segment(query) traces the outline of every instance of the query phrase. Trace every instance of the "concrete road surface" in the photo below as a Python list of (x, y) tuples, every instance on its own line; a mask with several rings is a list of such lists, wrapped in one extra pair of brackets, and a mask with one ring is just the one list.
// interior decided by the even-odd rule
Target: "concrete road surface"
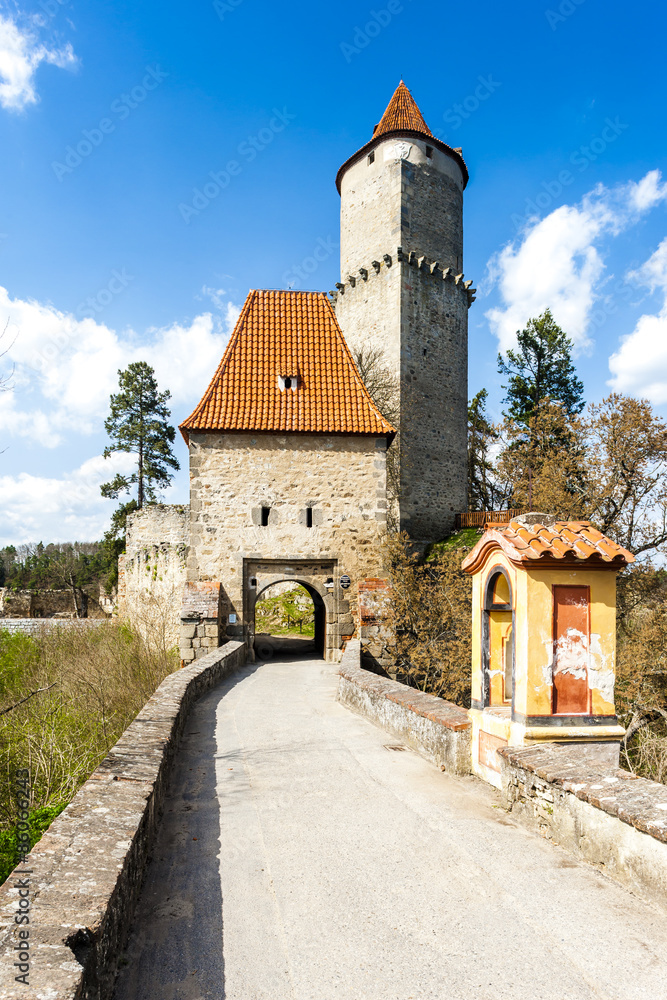
[(391, 749), (399, 741), (336, 703), (336, 667), (314, 659), (252, 664), (201, 700), (192, 711), (175, 771), (157, 845), (149, 868), (116, 991), (116, 1000), (496, 1000), (626, 1000), (667, 998), (667, 916), (599, 873), (519, 827), (497, 805), (496, 792), (474, 779), (451, 778), (410, 750)]

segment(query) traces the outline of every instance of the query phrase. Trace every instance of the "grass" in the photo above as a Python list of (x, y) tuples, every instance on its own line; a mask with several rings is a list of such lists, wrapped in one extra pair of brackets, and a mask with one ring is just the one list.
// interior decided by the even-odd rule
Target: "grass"
[(32, 637), (0, 630), (0, 711), (11, 709), (0, 716), (0, 872), (4, 879), (9, 873), (15, 845), (15, 825), (17, 817), (16, 771), (28, 769), (30, 792), (31, 843), (36, 842), (52, 820), (61, 811), (103, 759), (162, 680), (179, 665), (176, 651), (164, 649), (159, 642), (148, 643), (124, 625), (106, 624), (93, 630), (57, 629)]
[(255, 610), (255, 634), (266, 633), (277, 636), (298, 635), (314, 637), (314, 612), (312, 601), (303, 587), (298, 586), (287, 592), (264, 598), (257, 602)]
[(476, 545), (482, 535), (478, 528), (466, 528), (452, 534), (445, 539), (430, 546), (428, 550), (427, 560), (430, 560), (440, 553), (453, 551), (459, 549), (470, 549)]

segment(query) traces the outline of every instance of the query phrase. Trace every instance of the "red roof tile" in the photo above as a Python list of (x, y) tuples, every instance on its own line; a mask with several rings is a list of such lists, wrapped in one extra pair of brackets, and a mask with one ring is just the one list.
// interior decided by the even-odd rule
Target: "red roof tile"
[(480, 569), (492, 548), (501, 548), (512, 562), (524, 565), (546, 559), (567, 565), (588, 561), (611, 564), (618, 567), (634, 561), (634, 555), (605, 536), (588, 522), (572, 522), (556, 521), (546, 526), (539, 523), (526, 523), (523, 518), (515, 518), (507, 524), (490, 524), (481, 538), (462, 563), (462, 569), (471, 574)]
[(381, 120), (375, 127), (373, 134), (374, 138), (389, 132), (400, 131), (407, 131), (420, 132), (431, 139), (433, 135), (427, 125), (412, 95), (402, 80), (401, 80), (388, 105)]
[[(324, 293), (253, 290), (249, 294), (221, 362), (204, 396), (194, 411), (179, 427), (187, 442), (189, 431), (259, 431), (362, 434), (393, 437), (396, 431), (376, 408), (362, 381), (338, 324), (328, 297)], [(297, 390), (280, 388), (279, 377), (297, 377)]]

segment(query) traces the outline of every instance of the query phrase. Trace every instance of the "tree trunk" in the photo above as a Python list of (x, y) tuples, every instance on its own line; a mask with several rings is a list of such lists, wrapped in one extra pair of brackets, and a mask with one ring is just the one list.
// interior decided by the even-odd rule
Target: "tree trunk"
[(70, 584), (72, 589), (75, 610), (75, 614), (77, 619), (82, 617), (82, 614), (80, 613), (78, 601), (77, 596), (77, 589), (74, 580), (72, 572), (70, 572), (69, 577)]

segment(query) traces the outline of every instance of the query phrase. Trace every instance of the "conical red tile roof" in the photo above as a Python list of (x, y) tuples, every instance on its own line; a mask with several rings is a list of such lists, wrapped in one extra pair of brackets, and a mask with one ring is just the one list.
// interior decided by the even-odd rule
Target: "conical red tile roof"
[(400, 131), (406, 131), (419, 132), (429, 137), (433, 136), (424, 119), (417, 104), (406, 85), (401, 80), (388, 105), (380, 121), (376, 126), (373, 133), (374, 138), (389, 132)]
[(460, 148), (453, 148), (432, 134), (416, 102), (402, 79), (392, 97), (379, 123), (374, 127), (372, 139), (345, 161), (339, 170), (336, 179), (336, 185), (340, 194), (342, 178), (348, 168), (370, 152), (384, 137), (391, 136), (399, 137), (404, 136), (428, 139), (429, 143), (456, 161), (462, 171), (464, 188), (469, 180), (468, 171)]
[[(189, 431), (257, 431), (364, 434), (394, 438), (395, 430), (376, 408), (360, 376), (343, 336), (328, 297), (323, 293), (253, 290), (249, 294), (221, 362), (204, 396), (194, 411), (179, 427), (187, 442)], [(280, 377), (297, 377), (297, 390), (280, 388)]]

